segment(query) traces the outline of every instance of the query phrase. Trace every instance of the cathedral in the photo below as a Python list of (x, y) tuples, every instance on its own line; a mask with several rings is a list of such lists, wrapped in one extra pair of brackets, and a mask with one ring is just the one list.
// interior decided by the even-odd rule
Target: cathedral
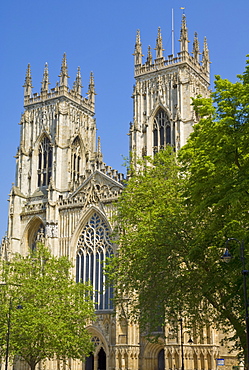
[[(218, 367), (217, 359), (224, 359), (224, 370), (231, 369), (236, 363), (236, 358), (220, 345), (221, 334), (211, 328), (203, 329), (203, 335), (196, 341), (190, 341), (189, 334), (184, 331), (184, 321), (179, 329), (178, 334), (171, 333), (168, 327), (157, 343), (147, 342), (136, 323), (130, 322), (128, 313), (114, 312), (112, 300), (113, 288), (105, 285), (105, 276), (103, 272), (107, 258), (116, 253), (116, 246), (111, 241), (111, 235), (114, 225), (115, 204), (124, 186), (124, 175), (104, 163), (100, 143), (100, 138), (96, 137), (95, 102), (95, 86), (93, 74), (90, 74), (87, 98), (82, 96), (81, 72), (78, 68), (72, 89), (68, 87), (68, 69), (66, 55), (64, 55), (58, 82), (54, 88), (50, 88), (48, 66), (45, 65), (40, 92), (34, 94), (32, 85), (31, 68), (28, 64), (24, 85), (24, 110), (20, 123), (21, 132), (19, 145), (16, 156), (16, 177), (10, 193), (7, 236), (3, 239), (1, 248), (2, 258), (10, 259), (13, 253), (27, 254), (30, 249), (35, 248), (36, 241), (42, 241), (57, 256), (68, 256), (73, 263), (76, 281), (91, 281), (95, 292), (94, 296), (97, 318), (88, 328), (96, 349), (84, 362), (68, 361), (69, 368), (73, 370), (173, 370), (214, 370)], [(206, 38), (201, 53), (197, 34), (194, 35), (193, 46), (190, 53), (186, 19), (183, 13), (179, 40), (180, 50), (177, 54), (165, 58), (160, 27), (157, 34), (154, 58), (150, 46), (144, 60), (139, 30), (137, 31), (134, 55), (135, 81), (133, 93), (133, 121), (129, 127), (130, 150), (138, 159), (146, 155), (152, 156), (167, 145), (171, 145), (177, 150), (185, 143), (197, 119), (191, 103), (193, 98), (200, 94), (204, 97), (209, 97), (209, 84), (210, 66), (209, 53)], [(48, 370), (58, 369), (58, 362), (45, 361), (41, 367)], [(25, 369), (25, 365), (21, 363), (15, 369)]]

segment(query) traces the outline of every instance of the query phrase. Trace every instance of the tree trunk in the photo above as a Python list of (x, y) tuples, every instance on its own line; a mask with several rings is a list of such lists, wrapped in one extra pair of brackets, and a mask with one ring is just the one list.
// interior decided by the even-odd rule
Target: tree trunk
[(32, 361), (30, 364), (29, 362), (30, 370), (35, 370), (37, 362), (33, 361), (35, 362)]

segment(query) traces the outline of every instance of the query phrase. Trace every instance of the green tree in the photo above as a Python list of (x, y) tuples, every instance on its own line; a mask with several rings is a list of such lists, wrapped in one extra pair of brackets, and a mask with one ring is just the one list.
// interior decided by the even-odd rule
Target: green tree
[(147, 165), (141, 165), (141, 172), (134, 173), (120, 199), (118, 207), (118, 220), (121, 230), (119, 241), (120, 251), (112, 266), (117, 288), (117, 300), (122, 304), (129, 304), (135, 318), (139, 320), (144, 330), (153, 330), (165, 320), (173, 320), (184, 314), (185, 325), (197, 328), (206, 325), (215, 325), (226, 332), (226, 338), (234, 348), (242, 348), (246, 354), (245, 318), (241, 265), (238, 243), (228, 244), (234, 257), (230, 264), (224, 264), (220, 258), (224, 250), (226, 239), (230, 237), (245, 241), (247, 256), (249, 239), (248, 227), (249, 207), (249, 62), (246, 70), (236, 83), (216, 77), (215, 90), (209, 99), (198, 98), (193, 103), (200, 120), (194, 127), (194, 131), (185, 147), (181, 149), (178, 159), (170, 149), (160, 153)]
[(182, 241), (186, 236), (182, 227), (187, 220), (185, 207), (182, 202), (183, 181), (180, 177), (175, 154), (169, 146), (166, 151), (159, 152), (154, 159), (147, 158), (138, 165), (141, 170), (132, 171), (133, 175), (130, 179), (118, 202), (118, 223), (120, 232), (118, 241), (119, 245), (119, 254), (111, 263), (116, 289), (116, 299), (123, 305), (128, 305), (134, 318), (139, 320), (143, 329), (152, 331), (162, 324), (165, 315), (174, 317), (183, 308), (182, 303), (183, 293), (182, 288), (182, 257), (185, 246)]
[(71, 264), (67, 258), (63, 257), (57, 258), (51, 255), (49, 251), (40, 244), (27, 256), (16, 255), (9, 263), (3, 262), (1, 271), (2, 283), (0, 294), (0, 305), (1, 309), (0, 324), (0, 350), (2, 355), (6, 355), (6, 345), (10, 344), (7, 352), (12, 356), (16, 356), (27, 362), (31, 369), (34, 370), (37, 364), (44, 359), (53, 359), (66, 360), (66, 358), (79, 359), (83, 360), (92, 350), (91, 338), (85, 327), (89, 321), (94, 318), (94, 308), (91, 299), (91, 288), (83, 284), (76, 284), (70, 275)]
[[(199, 123), (194, 127), (194, 131), (185, 147), (181, 150), (179, 158), (182, 164), (182, 170), (186, 177), (184, 194), (189, 211), (190, 217), (194, 222), (194, 230), (190, 247), (190, 260), (196, 265), (200, 272), (199, 277), (203, 287), (200, 291), (209, 303), (208, 310), (212, 310), (216, 323), (225, 324), (235, 333), (231, 337), (240, 348), (241, 346), (246, 355), (245, 315), (242, 277), (241, 273), (242, 265), (240, 258), (240, 246), (237, 242), (228, 244), (230, 251), (234, 257), (233, 262), (227, 265), (218, 263), (218, 258), (224, 248), (227, 238), (234, 238), (245, 241), (245, 252), (248, 257), (249, 235), (248, 231), (249, 221), (249, 127), (249, 61), (247, 61), (245, 71), (243, 75), (238, 76), (239, 80), (235, 84), (216, 75), (215, 90), (210, 99), (199, 98), (194, 101), (195, 110), (201, 119)], [(205, 269), (202, 277), (201, 275), (200, 261), (205, 261)]]

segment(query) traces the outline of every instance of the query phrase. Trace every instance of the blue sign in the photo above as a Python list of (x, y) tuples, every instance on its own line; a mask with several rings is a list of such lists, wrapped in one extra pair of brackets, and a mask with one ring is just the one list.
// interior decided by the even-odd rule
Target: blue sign
[(225, 360), (223, 359), (216, 359), (217, 366), (224, 366), (225, 364)]

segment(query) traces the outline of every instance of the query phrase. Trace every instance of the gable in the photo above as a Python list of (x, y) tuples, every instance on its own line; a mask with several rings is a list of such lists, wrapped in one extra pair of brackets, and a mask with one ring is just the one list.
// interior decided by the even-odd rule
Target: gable
[(98, 206), (100, 209), (104, 203), (111, 203), (117, 200), (123, 189), (123, 185), (100, 171), (96, 170), (90, 177), (85, 180), (83, 184), (78, 187), (78, 189), (71, 194), (67, 198), (60, 201), (60, 206), (66, 206), (70, 205), (70, 208), (75, 207), (79, 207), (86, 208), (93, 205)]

